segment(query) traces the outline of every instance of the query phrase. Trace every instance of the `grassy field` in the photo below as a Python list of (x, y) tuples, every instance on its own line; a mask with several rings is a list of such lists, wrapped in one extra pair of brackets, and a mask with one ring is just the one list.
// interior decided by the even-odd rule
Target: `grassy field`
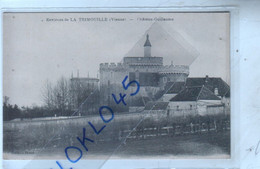
[[(133, 129), (140, 119), (142, 114), (123, 114), (115, 116), (115, 119), (107, 125), (103, 132), (97, 136), (88, 125), (88, 121), (91, 121), (99, 130), (104, 125), (99, 116), (82, 117), (78, 118), (42, 121), (20, 122), (12, 122), (4, 123), (4, 159), (54, 159), (52, 158), (62, 159), (66, 158), (65, 156), (64, 149), (68, 146), (76, 146), (83, 150), (84, 158), (107, 158), (111, 156), (117, 158), (144, 158), (148, 157), (191, 158), (195, 156), (203, 158), (226, 157), (230, 154), (230, 130), (211, 131), (203, 133), (193, 133), (181, 135), (173, 135), (148, 137), (144, 139), (137, 138), (135, 139), (127, 139), (125, 143), (123, 142), (123, 138), (120, 139), (120, 131), (131, 130)], [(168, 121), (172, 122), (172, 120), (167, 119), (159, 114), (158, 117), (150, 119), (148, 118), (141, 123), (140, 127), (155, 127)], [(77, 141), (76, 137), (82, 138), (82, 131), (83, 127), (86, 127), (86, 136), (96, 141), (94, 143), (86, 142), (89, 151), (85, 152), (81, 144)]]
[[(183, 159), (192, 158), (201, 158), (205, 159), (212, 158), (230, 158), (230, 134), (228, 130), (224, 132), (216, 133), (207, 133), (200, 135), (188, 135), (168, 137), (169, 136), (161, 137), (156, 137), (148, 139), (134, 139), (128, 140), (125, 144), (122, 142), (99, 142), (95, 144), (87, 143), (89, 150), (88, 152), (83, 151), (83, 159), (95, 159), (118, 158), (128, 159), (131, 158), (173, 158)], [(18, 157), (24, 159), (65, 159), (64, 149), (58, 148), (52, 148), (48, 147), (42, 150), (39, 154), (30, 154), (24, 155), (6, 154), (5, 157), (8, 158), (16, 158)], [(79, 144), (78, 147), (83, 149)]]
[(124, 156), (136, 156), (136, 155), (145, 157), (153, 155), (154, 156), (161, 156), (174, 157), (183, 156), (187, 157), (198, 156), (212, 156), (216, 155), (217, 156), (221, 155), (225, 156), (230, 154), (230, 143), (229, 145), (230, 136), (229, 138), (230, 132), (223, 132), (221, 133), (208, 133), (200, 135), (188, 135), (172, 137), (163, 137), (159, 138), (157, 137), (152, 139), (142, 140), (134, 140), (128, 142), (119, 149), (117, 155)]

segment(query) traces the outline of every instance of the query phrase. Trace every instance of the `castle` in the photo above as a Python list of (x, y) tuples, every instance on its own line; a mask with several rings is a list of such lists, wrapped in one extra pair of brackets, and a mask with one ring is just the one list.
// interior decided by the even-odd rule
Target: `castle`
[[(88, 95), (97, 89), (99, 94), (86, 102), (82, 108), (86, 111), (85, 114), (98, 111), (94, 108), (100, 105), (108, 105), (119, 112), (140, 112), (146, 109), (150, 109), (150, 105), (156, 102), (157, 108), (158, 109), (169, 112), (173, 111), (174, 112), (187, 109), (193, 111), (202, 110), (201, 107), (208, 110), (214, 109), (214, 111), (218, 112), (222, 109), (228, 112), (230, 106), (229, 102), (230, 94), (230, 86), (220, 78), (214, 77), (189, 77), (189, 65), (174, 65), (172, 60), (170, 65), (163, 65), (163, 57), (152, 56), (152, 46), (147, 33), (143, 48), (144, 53), (143, 56), (125, 56), (122, 63), (100, 63), (100, 78), (72, 78), (71, 81), (75, 89), (73, 92), (75, 95), (74, 100), (76, 100), (75, 104), (75, 108), (79, 106), (85, 99)], [(130, 94), (136, 92), (136, 86), (131, 86), (125, 91), (122, 85), (123, 79), (128, 76), (128, 81), (137, 80), (141, 86), (138, 95), (131, 97)], [(120, 104), (116, 104), (112, 97), (112, 93), (116, 95), (122, 93), (126, 94), (128, 97), (124, 98), (127, 104), (127, 106)], [(199, 112), (205, 113), (205, 110)], [(192, 100), (196, 95), (196, 99)]]
[(123, 63), (100, 63), (100, 85), (101, 93), (103, 93), (103, 98), (109, 102), (110, 102), (110, 98), (109, 93), (114, 92), (120, 92), (119, 86), (126, 75), (130, 76), (129, 77), (129, 81), (136, 80), (139, 82), (142, 90), (140, 91), (142, 96), (147, 96), (151, 98), (156, 93), (160, 90), (164, 90), (165, 87), (168, 82), (185, 82), (189, 74), (189, 65), (174, 65), (172, 61), (170, 65), (163, 65), (163, 57), (152, 56), (152, 45), (149, 39), (148, 33), (146, 36), (146, 40), (143, 45), (144, 49), (144, 56), (128, 56), (123, 58)]
[[(219, 77), (189, 77), (189, 65), (174, 65), (172, 60), (170, 65), (163, 65), (163, 57), (152, 56), (152, 46), (147, 33), (143, 48), (143, 56), (125, 56), (122, 63), (100, 63), (100, 78), (79, 78), (79, 74), (77, 78), (71, 78), (74, 108), (80, 107), (81, 108), (80, 112), (82, 115), (91, 114), (98, 111), (97, 108), (100, 105), (107, 105), (117, 112), (138, 112), (147, 111), (163, 112), (169, 114), (171, 113), (177, 115), (205, 115), (211, 113), (220, 113), (229, 114), (230, 110), (230, 88), (228, 84)], [(135, 80), (139, 82), (140, 88), (138, 95), (131, 97), (130, 94), (136, 92), (136, 86), (134, 85), (125, 90), (122, 85), (122, 81), (128, 75), (128, 82)], [(126, 106), (122, 104), (116, 104), (111, 94), (119, 95), (121, 93), (127, 95), (124, 99), (127, 104)], [(91, 93), (94, 95), (89, 100), (88, 98)], [(80, 106), (83, 102), (84, 106)]]

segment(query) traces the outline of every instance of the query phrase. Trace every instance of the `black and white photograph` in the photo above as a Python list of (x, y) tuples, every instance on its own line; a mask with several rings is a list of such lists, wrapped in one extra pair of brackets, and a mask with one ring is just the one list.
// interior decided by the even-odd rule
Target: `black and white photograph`
[[(3, 159), (8, 160), (25, 160), (42, 159), (67, 160), (74, 163), (84, 159), (190, 159), (231, 159), (230, 80), (230, 12), (153, 12), (90, 13), (3, 13), (3, 151)], [(57, 165), (62, 165), (57, 161)]]

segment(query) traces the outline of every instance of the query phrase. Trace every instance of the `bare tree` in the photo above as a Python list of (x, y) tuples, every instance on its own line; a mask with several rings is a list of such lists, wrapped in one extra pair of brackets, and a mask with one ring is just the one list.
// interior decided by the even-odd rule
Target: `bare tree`
[(97, 86), (94, 86), (94, 83), (82, 80), (78, 78), (72, 79), (67, 79), (64, 77), (60, 77), (54, 85), (47, 81), (46, 82), (43, 87), (42, 94), (43, 101), (48, 109), (62, 116), (64, 115), (68, 115), (74, 111), (78, 110), (80, 107), (81, 111), (80, 114), (89, 114), (97, 111), (98, 106), (99, 102), (99, 93), (97, 90)]
[(47, 80), (44, 85), (43, 87), (42, 94), (43, 101), (45, 104), (45, 105), (49, 110), (58, 111), (60, 112), (60, 115), (65, 115), (64, 112), (69, 109), (71, 104), (70, 88), (69, 80), (64, 77), (60, 77), (62, 78), (58, 79), (55, 85), (53, 85)]
[(61, 115), (64, 115), (64, 111), (68, 109), (70, 104), (70, 87), (69, 82), (66, 78), (62, 77), (57, 81), (56, 87), (55, 85), (53, 93), (54, 94), (56, 109), (57, 107), (60, 111), (61, 109)]
[(3, 99), (3, 103), (7, 105), (9, 104), (9, 97), (8, 96), (4, 96)]
[(48, 109), (54, 109), (55, 105), (54, 104), (54, 98), (53, 87), (51, 83), (47, 80), (46, 81), (43, 87), (42, 92), (42, 98), (45, 105)]

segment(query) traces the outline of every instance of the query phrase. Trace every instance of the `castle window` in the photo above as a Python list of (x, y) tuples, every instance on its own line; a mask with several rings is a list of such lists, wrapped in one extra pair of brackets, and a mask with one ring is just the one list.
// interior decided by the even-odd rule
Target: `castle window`
[(192, 105), (190, 105), (190, 110), (192, 110)]
[(177, 110), (179, 110), (179, 106), (177, 104)]

